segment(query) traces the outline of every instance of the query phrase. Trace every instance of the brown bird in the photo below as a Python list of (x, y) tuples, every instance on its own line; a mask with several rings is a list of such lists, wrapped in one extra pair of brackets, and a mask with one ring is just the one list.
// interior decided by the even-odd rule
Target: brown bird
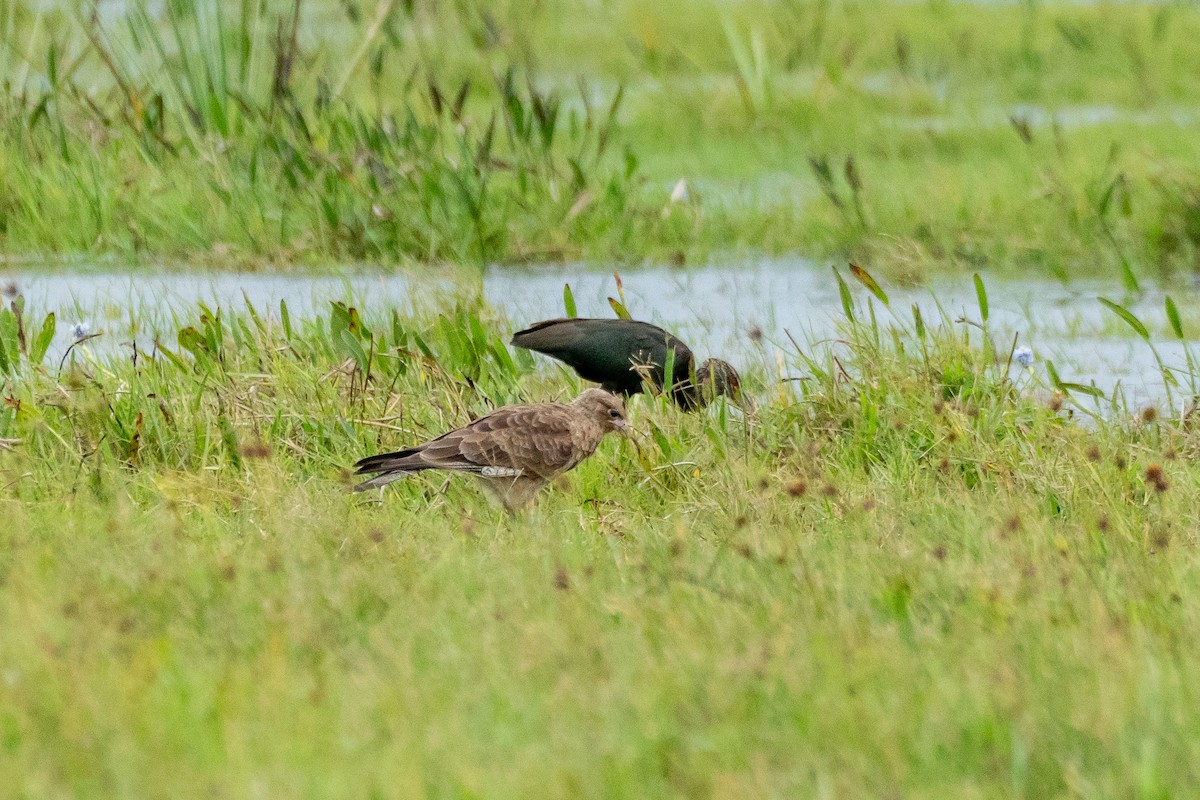
[(624, 432), (628, 429), (622, 397), (600, 389), (588, 389), (571, 403), (543, 403), (506, 406), (489, 413), (469, 424), (416, 447), (396, 452), (367, 457), (356, 463), (356, 474), (376, 475), (355, 487), (355, 492), (380, 487), (414, 473), (432, 469), (469, 473), (481, 477), (483, 486), (509, 510), (530, 504), (538, 492), (553, 478), (575, 467), (595, 451), (605, 435), (613, 431)]
[(729, 363), (718, 359), (709, 359), (698, 365), (691, 349), (679, 339), (663, 329), (648, 323), (626, 319), (567, 318), (542, 321), (514, 334), (511, 343), (515, 346), (542, 353), (568, 364), (584, 379), (597, 382), (602, 388), (629, 396), (642, 391), (644, 381), (663, 391), (666, 380), (665, 366), (669, 358), (673, 359), (673, 379), (669, 395), (682, 409), (693, 410), (705, 406), (716, 395), (725, 395), (737, 402), (742, 400), (738, 373)]

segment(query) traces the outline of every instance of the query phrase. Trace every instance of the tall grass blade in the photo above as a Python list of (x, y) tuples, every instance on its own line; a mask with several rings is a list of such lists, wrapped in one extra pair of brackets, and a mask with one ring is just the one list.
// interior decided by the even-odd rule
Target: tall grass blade
[(1146, 326), (1131, 312), (1119, 304), (1100, 296), (1099, 301), (1113, 312), (1125, 322), (1143, 339), (1148, 342), (1150, 341), (1150, 335)]
[(849, 287), (835, 266), (833, 270), (838, 286), (839, 293), (844, 313), (849, 321), (853, 322), (855, 319), (853, 303), (853, 299)]
[(608, 297), (608, 302), (618, 318), (625, 319), (632, 319), (632, 316), (623, 303), (612, 297)]
[(617, 290), (617, 295), (622, 305), (626, 305), (626, 300), (623, 289), (623, 282), (619, 274), (614, 271), (613, 275)]
[(283, 329), (285, 339), (289, 341), (293, 338), (292, 324), (290, 315), (286, 301), (281, 299), (280, 304), (280, 310), (281, 322)]
[(1184, 338), (1181, 316), (1175, 303), (1170, 296), (1165, 296), (1165, 309), (1168, 320), (1172, 330), (1176, 337), (1180, 339)]
[(1094, 385), (1086, 385), (1074, 382), (1065, 381), (1061, 379), (1052, 361), (1048, 360), (1045, 362), (1047, 373), (1052, 385), (1057, 389), (1067, 394), (1076, 393), (1087, 395), (1096, 398), (1103, 399), (1105, 396), (1104, 392)]
[(1123, 253), (1119, 253), (1119, 259), (1123, 286), (1128, 292), (1136, 294), (1141, 292), (1140, 285), (1133, 270), (1129, 259), (1125, 257)]
[(1056, 388), (1061, 390), (1063, 387), (1063, 383), (1052, 361), (1047, 358), (1045, 365), (1050, 382)]
[(19, 323), (15, 314), (10, 309), (0, 309), (0, 370), (7, 372), (15, 372), (20, 356), (19, 331)]
[(974, 273), (973, 280), (977, 298), (978, 305), (982, 322), (987, 323), (989, 316), (989, 304), (987, 292), (983, 281), (979, 273)]
[(668, 460), (672, 459), (673, 450), (669, 440), (660, 427), (651, 422), (651, 430), (652, 436), (663, 455)]
[(1105, 399), (1105, 392), (1094, 385), (1086, 385), (1074, 382), (1065, 381), (1060, 383), (1060, 388), (1068, 392), (1087, 395), (1096, 398), (1101, 399)]
[(238, 444), (238, 438), (235, 428), (225, 411), (222, 407), (218, 413), (218, 425), (221, 441), (226, 455), (233, 467), (239, 470), (242, 466), (242, 461)]
[(873, 277), (862, 267), (854, 263), (849, 263), (849, 269), (851, 274), (871, 292), (886, 307), (890, 306), (890, 302), (888, 296)]
[(563, 296), (565, 315), (568, 319), (577, 317), (577, 312), (576, 303), (569, 283), (564, 283)]
[(30, 364), (37, 366), (42, 362), (55, 334), (56, 326), (55, 314), (51, 312), (46, 317), (40, 330), (33, 340), (29, 353)]
[(672, 348), (666, 350), (664, 369), (664, 386), (668, 392), (675, 386), (676, 382), (675, 374), (676, 362), (676, 351)]
[(340, 335), (341, 342), (346, 351), (355, 362), (358, 368), (362, 373), (366, 374), (368, 370), (368, 356), (358, 337), (349, 330), (343, 329)]

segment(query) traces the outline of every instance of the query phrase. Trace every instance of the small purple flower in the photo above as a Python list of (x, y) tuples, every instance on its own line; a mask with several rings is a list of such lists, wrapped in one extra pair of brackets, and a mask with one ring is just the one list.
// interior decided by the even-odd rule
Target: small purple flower
[(1034, 354), (1032, 348), (1027, 346), (1023, 346), (1016, 349), (1013, 354), (1015, 360), (1023, 367), (1028, 368), (1034, 363)]

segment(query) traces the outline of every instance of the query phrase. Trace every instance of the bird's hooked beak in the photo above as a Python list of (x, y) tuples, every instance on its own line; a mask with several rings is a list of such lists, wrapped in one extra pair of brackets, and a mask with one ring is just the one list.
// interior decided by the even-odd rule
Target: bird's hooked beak
[(612, 427), (619, 433), (624, 436), (628, 436), (631, 431), (628, 421), (625, 419), (612, 419)]

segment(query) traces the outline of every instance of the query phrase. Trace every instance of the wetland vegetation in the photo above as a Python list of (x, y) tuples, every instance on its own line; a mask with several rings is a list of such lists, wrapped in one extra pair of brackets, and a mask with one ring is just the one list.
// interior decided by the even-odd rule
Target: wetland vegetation
[(1197, 668), (1186, 632), (1200, 586), (1193, 531), (1200, 491), (1194, 418), (1149, 409), (1079, 422), (1089, 399), (1014, 366), (988, 342), (986, 299), (968, 319), (887, 317), (882, 297), (848, 304), (839, 341), (781, 349), (742, 371), (758, 406), (747, 415), (720, 401), (706, 414), (684, 414), (660, 396), (632, 401), (633, 441), (612, 441), (545, 494), (530, 516), (506, 516), (465, 481), (411, 477), (377, 499), (350, 494), (350, 463), (387, 445), (419, 441), (507, 402), (572, 396), (580, 386), (567, 369), (535, 370), (532, 355), (505, 347), (509, 325), (486, 306), (449, 292), (394, 310), (336, 304), (318, 318), (295, 319), (283, 308), (198, 308), (177, 321), (131, 311), (127, 333), (145, 344), (101, 351), (104, 333), (46, 357), (54, 318), (0, 317), (6, 377), (0, 432), (4, 525), (0, 596), (4, 780), (28, 796), (529, 796), (790, 796), (815, 793), (938, 796), (1173, 796), (1197, 785), (1186, 745), (1198, 721), (1189, 686)]
[[(363, 261), (414, 276), (402, 303), (368, 290), (300, 305), (243, 300), (177, 305), (138, 292), (41, 308), (5, 279), (0, 324), (0, 782), (14, 797), (1186, 797), (1196, 794), (1199, 662), (1191, 635), (1200, 606), (1197, 306), (1187, 285), (1200, 248), (1200, 170), (1197, 153), (1199, 11), (1191, 4), (735, 2), (238, 2), (0, 3), (0, 249), (11, 262), (96, 262), (136, 278), (158, 265), (303, 273)], [(504, 514), (467, 482), (416, 475), (375, 496), (349, 493), (358, 457), (423, 441), (504, 404), (574, 397), (579, 378), (507, 343), (530, 320), (485, 299), (478, 268), (575, 258), (631, 273), (638, 263), (742, 262), (745, 254), (797, 253), (840, 266), (827, 276), (832, 332), (796, 320), (727, 319), (743, 346), (727, 350), (754, 405), (682, 413), (660, 396), (630, 401), (631, 439), (611, 438), (521, 515)], [(1000, 277), (1094, 281), (1092, 328), (1136, 342), (1162, 392), (1150, 406), (1073, 374), (1042, 345), (1076, 323), (998, 321)], [(961, 308), (909, 302), (907, 283), (958, 272), (972, 292)], [(612, 283), (613, 311), (667, 323), (622, 290)], [(575, 311), (576, 295), (555, 283), (554, 310)]]
[(691, 3), (426, 2), (109, 2), (6, 3), (2, 10), (4, 97), (0, 110), (1, 244), (10, 255), (82, 252), (230, 266), (340, 261), (477, 263), (585, 258), (600, 262), (693, 261), (747, 251), (852, 257), (885, 274), (918, 279), (932, 269), (1007, 270), (1021, 274), (1170, 276), (1195, 270), (1200, 227), (1195, 61), (1200, 15), (1187, 3), (1008, 4), (775, 2), (717, 3), (691, 14)]

